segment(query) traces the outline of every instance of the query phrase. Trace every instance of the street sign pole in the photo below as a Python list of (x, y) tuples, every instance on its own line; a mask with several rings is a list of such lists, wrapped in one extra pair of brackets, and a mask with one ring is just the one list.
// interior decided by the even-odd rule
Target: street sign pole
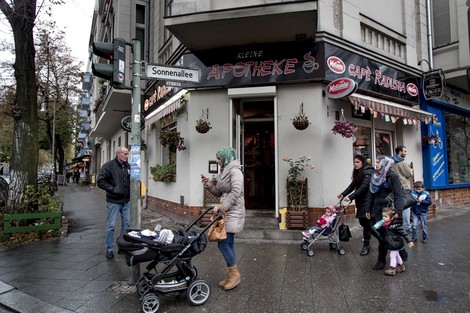
[[(134, 60), (133, 65), (132, 92), (131, 117), (131, 142), (130, 161), (131, 169), (130, 220), (130, 225), (131, 229), (140, 229), (141, 225), (141, 209), (140, 205), (141, 189), (140, 185), (141, 143), (141, 81), (142, 61), (140, 60), (141, 54), (141, 44), (139, 40), (133, 38), (132, 43)], [(140, 277), (140, 265), (135, 265), (130, 267), (130, 284), (136, 285)]]

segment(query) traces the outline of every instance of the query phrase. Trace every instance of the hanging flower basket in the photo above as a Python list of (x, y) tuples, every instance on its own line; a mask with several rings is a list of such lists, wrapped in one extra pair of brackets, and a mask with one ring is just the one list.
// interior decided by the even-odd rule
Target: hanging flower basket
[(206, 133), (212, 128), (209, 121), (204, 120), (200, 119), (196, 121), (196, 125), (195, 127), (198, 132), (202, 134)]
[(162, 146), (167, 147), (168, 145), (169, 150), (173, 152), (185, 150), (186, 148), (184, 142), (184, 138), (180, 136), (180, 132), (178, 132), (175, 130), (162, 130), (160, 134), (160, 142)]
[(338, 134), (346, 138), (350, 138), (354, 136), (357, 130), (357, 126), (356, 126), (351, 122), (347, 122), (344, 115), (344, 111), (342, 108), (341, 112), (341, 116), (339, 121), (335, 121), (335, 125), (334, 126), (331, 130), (334, 134)]
[(424, 136), (423, 139), (424, 142), (431, 145), (435, 144), (437, 141), (438, 143), (439, 137), (435, 135), (430, 135), (432, 136)]
[(307, 128), (308, 127), (310, 123), (307, 116), (304, 114), (303, 109), (303, 103), (301, 103), (299, 111), (299, 114), (295, 116), (292, 120), (292, 122), (295, 128), (299, 130), (303, 130)]
[(203, 134), (206, 133), (212, 128), (208, 119), (208, 108), (206, 109), (202, 109), (202, 113), (201, 118), (196, 121), (196, 129), (198, 132)]

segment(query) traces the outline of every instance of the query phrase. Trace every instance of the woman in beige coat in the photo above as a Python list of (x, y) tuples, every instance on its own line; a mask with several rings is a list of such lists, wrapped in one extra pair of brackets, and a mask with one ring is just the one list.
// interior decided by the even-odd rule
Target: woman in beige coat
[(237, 267), (234, 245), (234, 238), (235, 234), (243, 230), (245, 218), (244, 183), (244, 177), (241, 168), (240, 162), (236, 157), (236, 151), (232, 148), (222, 148), (216, 153), (217, 161), (221, 168), (220, 173), (217, 178), (217, 182), (215, 185), (203, 176), (203, 181), (209, 192), (220, 198), (220, 204), (215, 205), (213, 213), (216, 214), (218, 210), (222, 210), (226, 212), (226, 223), (227, 239), (218, 242), (218, 247), (224, 258), (227, 266), (228, 274), (227, 278), (219, 282), (219, 286), (223, 287), (225, 291), (235, 288), (240, 282), (240, 274)]

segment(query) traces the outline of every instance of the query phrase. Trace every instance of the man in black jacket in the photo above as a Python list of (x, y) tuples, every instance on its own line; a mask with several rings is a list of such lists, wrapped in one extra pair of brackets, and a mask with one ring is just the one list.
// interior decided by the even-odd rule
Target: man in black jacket
[(97, 183), (98, 187), (106, 191), (107, 208), (108, 212), (105, 237), (105, 251), (107, 259), (111, 259), (114, 257), (113, 250), (114, 232), (117, 218), (119, 213), (121, 216), (121, 229), (120, 234), (123, 235), (129, 227), (130, 223), (130, 166), (128, 162), (129, 153), (127, 148), (123, 147), (118, 147), (116, 154), (116, 158), (106, 163), (101, 168), (99, 176), (98, 174)]

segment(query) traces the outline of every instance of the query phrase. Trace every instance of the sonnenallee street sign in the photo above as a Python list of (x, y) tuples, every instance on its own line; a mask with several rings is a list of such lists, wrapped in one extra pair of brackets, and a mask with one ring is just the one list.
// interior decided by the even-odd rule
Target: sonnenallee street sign
[(145, 69), (146, 77), (152, 79), (158, 79), (172, 81), (178, 81), (198, 83), (200, 82), (200, 74), (199, 70), (177, 67), (170, 67), (164, 66), (147, 64)]

